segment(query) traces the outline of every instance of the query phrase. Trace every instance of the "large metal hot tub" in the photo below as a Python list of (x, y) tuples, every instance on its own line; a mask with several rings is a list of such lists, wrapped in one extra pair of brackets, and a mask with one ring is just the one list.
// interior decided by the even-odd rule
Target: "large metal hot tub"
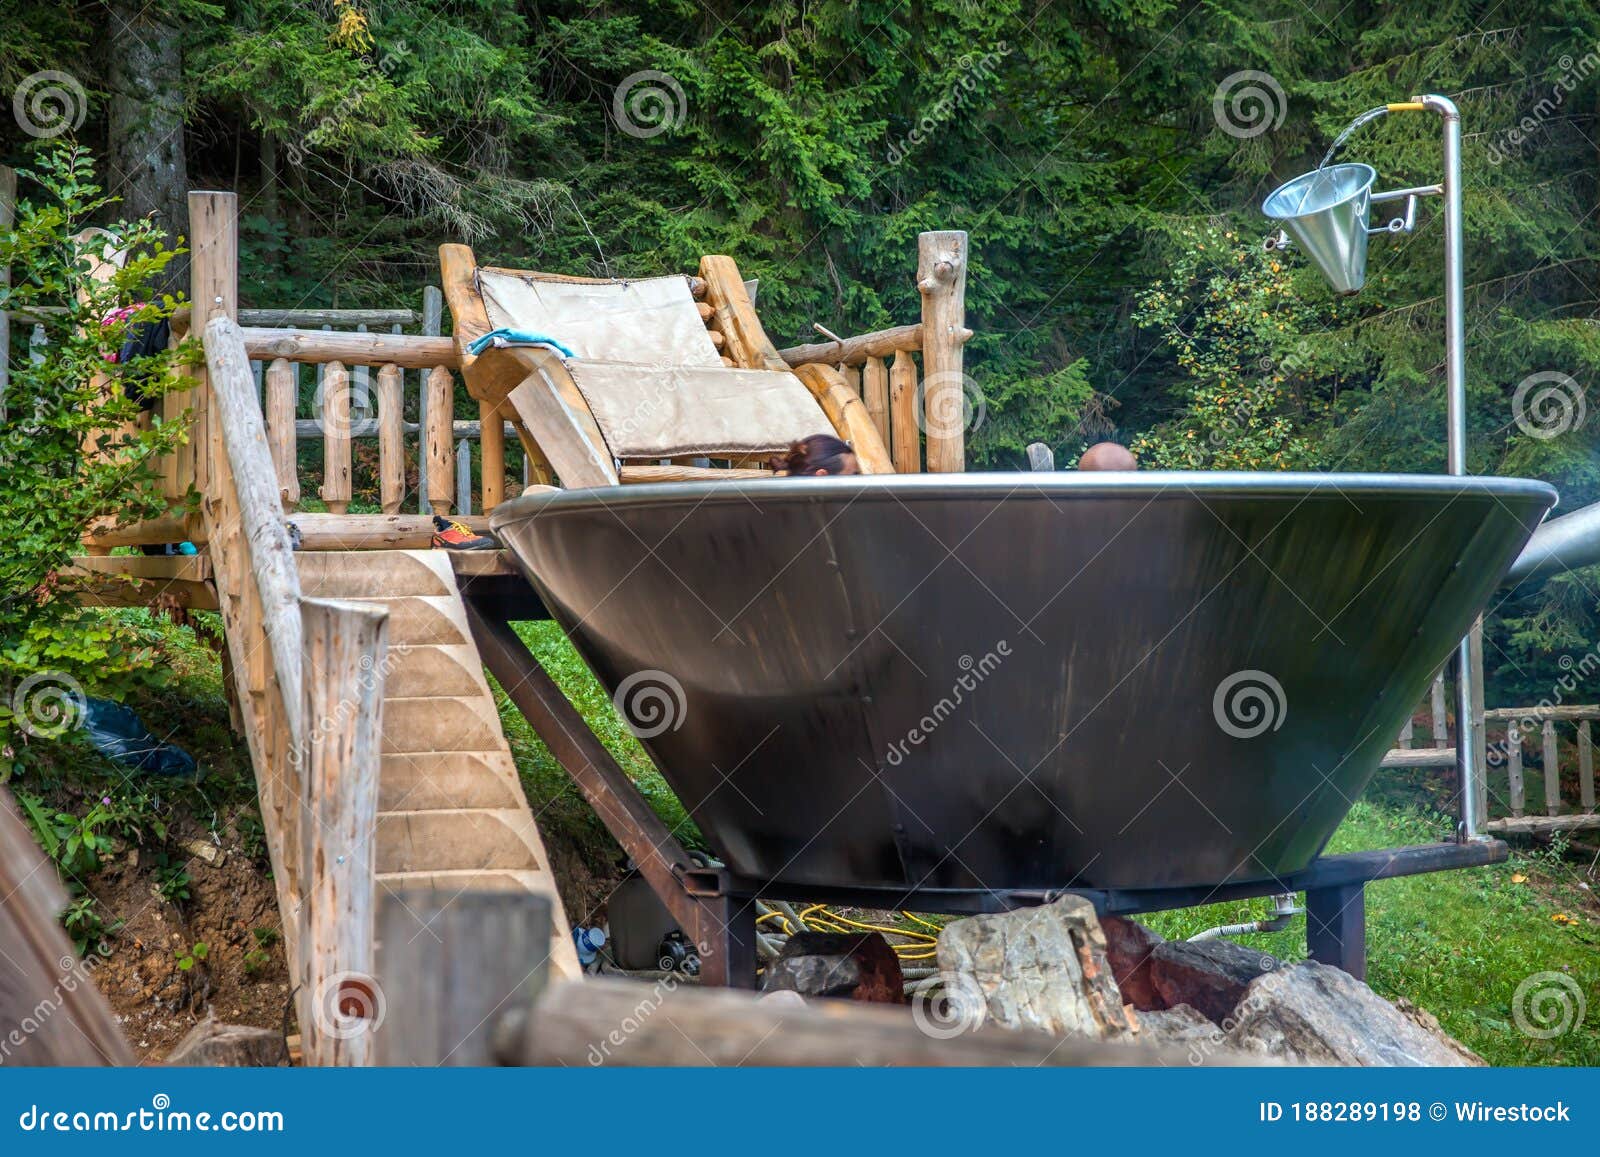
[(731, 871), (745, 881), (934, 892), (1201, 885), (1281, 876), (1304, 868), (1321, 850), (1445, 660), (1557, 496), (1547, 484), (1516, 479), (1322, 474), (1065, 473), (860, 477), (660, 485), (527, 496), (498, 507), (491, 521)]

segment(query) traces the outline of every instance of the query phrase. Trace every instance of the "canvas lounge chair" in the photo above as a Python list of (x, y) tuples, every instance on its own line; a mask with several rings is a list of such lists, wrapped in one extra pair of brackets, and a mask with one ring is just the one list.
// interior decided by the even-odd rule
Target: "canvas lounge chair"
[[(832, 367), (810, 364), (791, 370), (764, 333), (738, 269), (728, 256), (705, 256), (698, 275), (606, 280), (479, 266), (469, 246), (451, 244), (440, 247), (442, 280), (467, 389), (491, 413), (511, 422), (531, 459), (571, 488), (696, 478), (738, 478), (758, 474), (738, 464), (758, 462), (810, 434), (833, 433), (851, 444), (865, 473), (893, 473), (889, 455), (861, 400)], [(547, 344), (473, 344), (501, 330), (550, 339)], [(695, 457), (729, 460), (732, 469), (705, 469), (680, 464)]]

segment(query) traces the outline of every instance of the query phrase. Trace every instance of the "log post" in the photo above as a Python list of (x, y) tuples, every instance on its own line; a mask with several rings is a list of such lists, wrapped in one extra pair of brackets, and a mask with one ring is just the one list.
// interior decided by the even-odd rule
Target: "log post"
[(52, 866), (48, 863), (15, 807), (7, 789), (0, 787), (0, 940), (5, 949), (5, 981), (0, 986), (0, 1024), (6, 1027), (4, 1059), (7, 1066), (127, 1066), (137, 1063), (108, 1004), (91, 978), (105, 957), (93, 952), (80, 961), (57, 919), (68, 899)]
[(400, 511), (405, 489), (406, 467), (404, 452), (402, 398), (402, 371), (397, 365), (389, 364), (380, 368), (377, 378), (377, 394), (380, 494), (381, 506), (384, 513), (392, 514)]
[(331, 361), (324, 368), (321, 386), (321, 418), (324, 431), (324, 479), (320, 492), (331, 513), (346, 514), (352, 493), (351, 468), (351, 426), (349, 376), (341, 362)]
[[(209, 320), (220, 316), (237, 321), (237, 195), (226, 192), (198, 191), (188, 193), (191, 263), (191, 333), (204, 333)], [(211, 471), (227, 469), (220, 428), (211, 420), (212, 390), (202, 369), (198, 388), (193, 394), (193, 423), (190, 436), (196, 448), (194, 484), (204, 498), (211, 498)]]
[[(418, 509), (421, 514), (432, 512), (446, 513), (430, 502), (432, 480), (430, 476), (431, 461), (428, 439), (430, 427), (428, 418), (431, 401), (431, 368), (419, 372), (419, 395), (418, 418), (419, 434)], [(443, 295), (438, 286), (424, 286), (421, 333), (425, 336), (439, 336), (442, 327)]]
[(963, 346), (966, 339), (964, 298), (967, 263), (967, 234), (962, 231), (925, 232), (919, 235), (918, 288), (922, 298), (924, 407), (927, 437), (927, 468), (929, 472), (962, 472), (964, 468), (966, 394), (963, 373)]
[(1555, 720), (1546, 718), (1542, 726), (1542, 741), (1544, 792), (1546, 814), (1553, 816), (1560, 813), (1559, 767), (1559, 751), (1555, 729)]
[(1578, 725), (1578, 745), (1580, 805), (1585, 812), (1593, 812), (1596, 807), (1595, 775), (1593, 758), (1591, 724), (1590, 720), (1581, 720)]
[(504, 499), (505, 459), (504, 419), (497, 404), (481, 400), (479, 404), (481, 422), (480, 433), (481, 509), (485, 514), (489, 513)]
[(300, 604), (303, 635), (302, 687), (307, 736), (302, 746), (301, 799), (306, 814), (300, 825), (302, 896), (298, 988), (299, 1022), (306, 1061), (317, 1066), (370, 1064), (373, 1028), (381, 1007), (375, 976), (374, 919), (375, 887), (374, 858), (387, 641), (387, 610), (365, 604), (303, 598)]
[(521, 1033), (509, 1030), (526, 1024), (526, 1014), (547, 986), (552, 906), (547, 896), (509, 891), (459, 891), (453, 889), (384, 891), (377, 912), (378, 974), (388, 1015), (375, 1034), (377, 1064), (388, 1066), (480, 1066), (493, 1063), (498, 1054), (516, 1051), (516, 1045), (497, 1046), (497, 1037), (520, 1041)]
[(889, 447), (891, 439), (889, 416), (890, 410), (888, 369), (882, 357), (870, 357), (863, 366), (862, 381), (863, 400), (870, 418), (885, 446)]
[(1508, 722), (1507, 731), (1507, 754), (1508, 788), (1512, 817), (1523, 817), (1525, 805), (1525, 788), (1522, 764), (1522, 735), (1520, 721), (1514, 719)]
[(1026, 447), (1026, 452), (1030, 470), (1036, 472), (1053, 472), (1056, 468), (1052, 449), (1047, 444), (1035, 442)]
[(1440, 748), (1450, 746), (1447, 721), (1446, 692), (1443, 671), (1435, 676), (1431, 689), (1431, 711), (1433, 747)]
[(920, 473), (922, 456), (917, 405), (916, 368), (911, 356), (902, 350), (896, 352), (890, 371), (890, 421), (892, 437), (892, 460), (896, 474)]
[(457, 445), (455, 455), (455, 477), (457, 514), (469, 516), (472, 512), (472, 464), (470, 443), (465, 439), (461, 439)]
[(422, 417), (423, 437), (425, 452), (428, 504), (435, 515), (449, 515), (455, 498), (455, 481), (452, 469), (454, 380), (448, 368), (435, 366), (427, 374), (423, 395), (426, 407)]
[(294, 511), (300, 500), (297, 460), (295, 413), (297, 386), (295, 365), (283, 359), (276, 359), (270, 363), (265, 376), (265, 413), (270, 448), (285, 511)]

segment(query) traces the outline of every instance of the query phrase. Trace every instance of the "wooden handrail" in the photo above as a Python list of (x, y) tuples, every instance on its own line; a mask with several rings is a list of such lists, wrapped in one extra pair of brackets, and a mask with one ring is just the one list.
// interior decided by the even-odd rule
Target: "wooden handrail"
[(812, 363), (836, 365), (861, 365), (869, 358), (889, 357), (901, 350), (915, 352), (922, 348), (922, 324), (916, 324), (898, 326), (845, 338), (841, 340), (795, 346), (779, 350), (779, 355), (791, 367)]
[(382, 366), (390, 363), (404, 368), (429, 370), (439, 366), (457, 368), (459, 361), (453, 339), (445, 337), (369, 332), (352, 332), (286, 328), (250, 328), (240, 331), (250, 359), (268, 361), (280, 358), (293, 362), (320, 364), (338, 362), (347, 365)]

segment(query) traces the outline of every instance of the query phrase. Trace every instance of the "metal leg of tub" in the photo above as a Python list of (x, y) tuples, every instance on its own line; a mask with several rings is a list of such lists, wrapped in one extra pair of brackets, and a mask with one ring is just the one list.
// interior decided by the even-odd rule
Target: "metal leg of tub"
[(1308, 953), (1313, 960), (1338, 967), (1360, 980), (1366, 979), (1366, 924), (1364, 883), (1358, 882), (1306, 890), (1306, 933)]
[(698, 935), (693, 936), (701, 952), (700, 980), (703, 986), (751, 989), (756, 986), (756, 907), (753, 898), (723, 895), (714, 902), (701, 901)]

